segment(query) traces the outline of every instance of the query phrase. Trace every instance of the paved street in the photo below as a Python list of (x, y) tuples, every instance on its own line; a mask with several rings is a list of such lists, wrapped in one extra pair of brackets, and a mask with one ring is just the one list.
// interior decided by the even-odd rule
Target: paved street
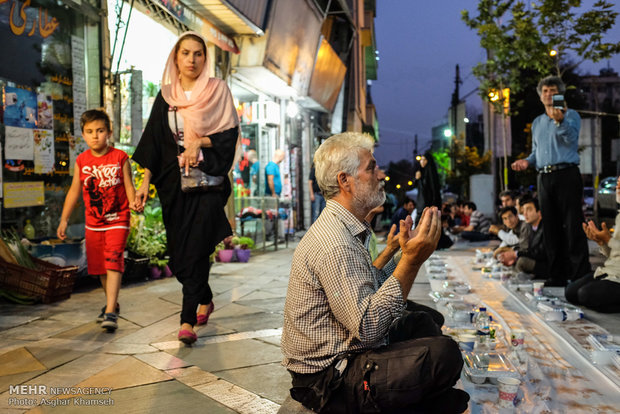
[[(95, 288), (73, 294), (70, 299), (50, 305), (20, 306), (5, 303), (0, 306), (0, 325), (2, 339), (0, 345), (0, 412), (23, 412), (34, 406), (28, 399), (38, 402), (50, 401), (55, 395), (17, 394), (10, 389), (10, 385), (33, 384), (48, 387), (82, 387), (60, 395), (56, 399), (72, 400), (70, 405), (40, 406), (26, 412), (84, 412), (85, 407), (75, 405), (80, 390), (84, 399), (111, 400), (116, 412), (148, 412), (275, 413), (288, 394), (290, 377), (280, 363), (282, 358), (279, 345), (283, 316), (283, 310), (293, 245), (288, 248), (252, 257), (249, 263), (214, 264), (210, 283), (214, 292), (215, 310), (207, 326), (198, 329), (199, 341), (190, 349), (176, 340), (181, 300), (181, 285), (173, 278), (124, 285), (120, 294), (121, 316), (117, 332), (109, 335), (94, 321), (104, 301), (103, 291)], [(87, 395), (85, 387), (114, 388), (110, 395)], [(89, 407), (88, 412), (110, 411), (110, 406)]]
[[(0, 411), (10, 413), (71, 412), (109, 412), (112, 404), (115, 411), (125, 413), (193, 412), (214, 413), (275, 413), (288, 395), (290, 377), (280, 363), (282, 357), (279, 346), (285, 297), (294, 244), (290, 243), (289, 248), (254, 256), (249, 263), (215, 264), (212, 270), (211, 285), (215, 295), (215, 310), (207, 326), (198, 329), (199, 341), (191, 348), (177, 341), (182, 286), (173, 278), (123, 285), (120, 296), (121, 311), (118, 332), (111, 334), (104, 332), (94, 320), (105, 300), (101, 288), (80, 289), (67, 300), (48, 305), (22, 306), (5, 303), (0, 306)], [(425, 276), (421, 273), (409, 298), (430, 305), (430, 287)], [(16, 388), (18, 384), (33, 385), (37, 388)], [(462, 246), (460, 255), (466, 253), (462, 249), (473, 251), (473, 247)]]

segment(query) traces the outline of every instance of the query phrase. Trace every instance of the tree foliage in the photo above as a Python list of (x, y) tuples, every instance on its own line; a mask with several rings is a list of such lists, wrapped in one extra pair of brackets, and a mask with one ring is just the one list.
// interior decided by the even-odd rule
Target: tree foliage
[[(479, 33), (481, 46), (488, 50), (488, 58), (474, 67), (473, 73), (480, 81), (480, 93), (483, 99), (489, 100), (488, 92), (493, 89), (498, 90), (509, 87), (512, 95), (528, 87), (538, 78), (554, 73), (561, 77), (566, 69), (573, 69), (586, 59), (595, 62), (609, 57), (620, 52), (620, 42), (604, 42), (604, 36), (614, 25), (618, 12), (614, 11), (613, 3), (603, 0), (597, 0), (590, 10), (582, 11), (578, 10), (583, 2), (579, 0), (536, 0), (529, 2), (518, 0), (480, 0), (477, 7), (478, 15), (472, 18), (467, 10), (462, 11), (462, 18), (466, 25)], [(577, 59), (573, 65), (560, 65), (573, 58)], [(500, 99), (494, 102), (499, 112), (502, 104)], [(558, 52), (554, 57), (550, 55), (551, 50)]]
[[(463, 197), (468, 198), (468, 185), (470, 176), (477, 174), (486, 174), (490, 173), (491, 159), (491, 152), (488, 151), (481, 155), (476, 147), (470, 147), (465, 145), (464, 137), (454, 137), (453, 145), (433, 153), (435, 159), (438, 167), (438, 171), (443, 180), (452, 191)], [(451, 163), (454, 162), (453, 169)]]

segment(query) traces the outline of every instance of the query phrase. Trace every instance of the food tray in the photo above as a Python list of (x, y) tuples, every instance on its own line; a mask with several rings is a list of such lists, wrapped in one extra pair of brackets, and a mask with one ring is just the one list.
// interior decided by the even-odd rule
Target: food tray
[(430, 291), (429, 295), (435, 302), (442, 301), (462, 301), (462, 295), (457, 294), (453, 292), (443, 291)]
[(479, 384), (489, 381), (492, 383), (497, 383), (497, 379), (503, 376), (507, 376), (517, 378), (521, 378), (514, 365), (507, 355), (502, 353), (490, 352), (479, 353), (477, 352), (463, 352), (464, 366), (465, 372), (472, 382)]
[(600, 334), (588, 335), (587, 340), (592, 347), (591, 356), (593, 362), (602, 365), (606, 365), (617, 364), (617, 362), (620, 358), (620, 344), (618, 344), (616, 339), (612, 335)]

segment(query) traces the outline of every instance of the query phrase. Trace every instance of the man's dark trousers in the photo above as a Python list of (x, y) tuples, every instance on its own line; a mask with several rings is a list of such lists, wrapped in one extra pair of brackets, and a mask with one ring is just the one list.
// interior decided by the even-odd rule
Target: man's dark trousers
[(556, 282), (564, 283), (568, 280), (575, 280), (580, 278), (591, 271), (588, 246), (586, 237), (582, 227), (584, 220), (582, 208), (583, 186), (581, 175), (577, 165), (548, 173), (538, 173), (538, 196), (544, 225), (543, 226), (544, 242), (548, 257), (549, 273), (550, 279)]

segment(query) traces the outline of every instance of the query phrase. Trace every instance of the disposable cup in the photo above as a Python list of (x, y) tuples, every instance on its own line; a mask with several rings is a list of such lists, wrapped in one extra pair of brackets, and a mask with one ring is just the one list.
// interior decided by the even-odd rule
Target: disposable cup
[(498, 380), (498, 389), (499, 393), (498, 404), (501, 408), (510, 408), (516, 406), (517, 393), (521, 382), (519, 379), (511, 377), (500, 377)]
[(533, 292), (534, 296), (543, 296), (543, 294), (544, 282), (534, 282), (533, 285)]
[(512, 330), (511, 331), (511, 345), (514, 351), (519, 351), (523, 350), (524, 346), (525, 331), (520, 329), (514, 329)]
[(466, 334), (461, 334), (463, 335), (459, 335), (459, 345), (463, 350), (468, 351), (473, 351), (477, 337), (476, 335)]

